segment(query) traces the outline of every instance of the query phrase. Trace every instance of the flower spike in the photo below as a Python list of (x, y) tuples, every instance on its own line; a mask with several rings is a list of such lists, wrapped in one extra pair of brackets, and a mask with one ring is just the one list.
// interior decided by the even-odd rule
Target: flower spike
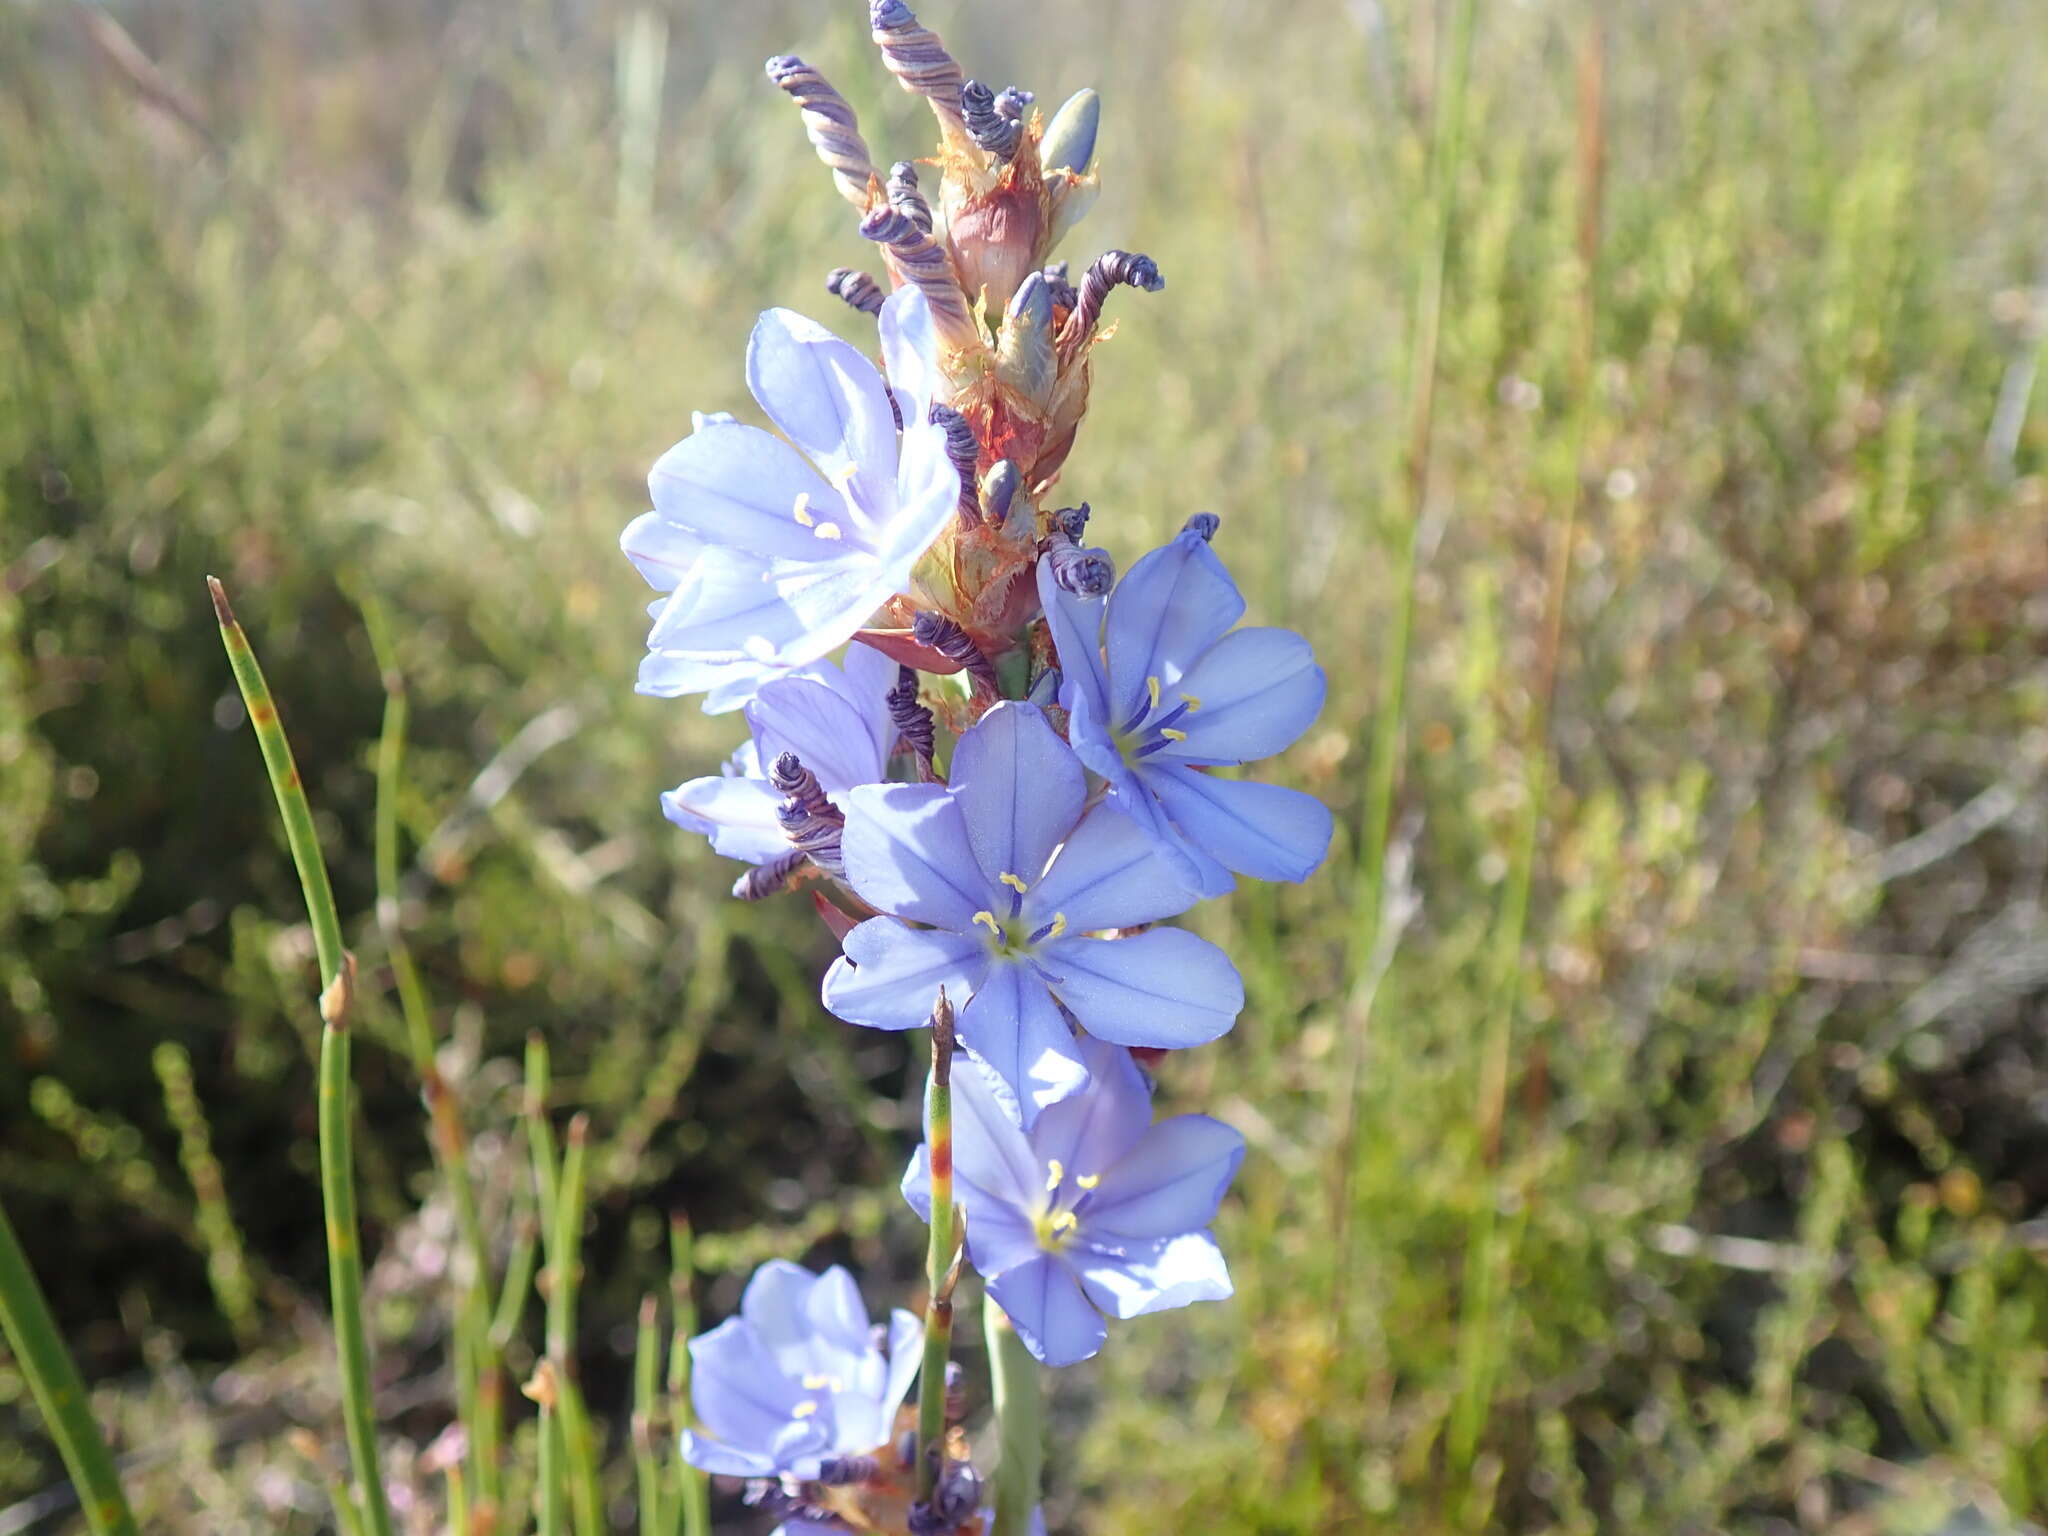
[(794, 99), (801, 111), (805, 132), (821, 160), (830, 168), (841, 195), (857, 208), (866, 209), (876, 174), (852, 107), (818, 72), (795, 55), (781, 55), (767, 60), (766, 69), (770, 81)]

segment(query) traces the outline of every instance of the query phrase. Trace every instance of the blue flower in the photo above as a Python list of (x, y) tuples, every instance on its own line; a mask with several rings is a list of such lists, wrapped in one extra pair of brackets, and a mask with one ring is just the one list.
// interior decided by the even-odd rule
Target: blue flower
[(1196, 525), (1134, 564), (1105, 600), (1078, 597), (1055, 584), (1048, 561), (1039, 561), (1038, 586), (1063, 674), (1060, 702), (1069, 712), (1071, 741), (1085, 765), (1108, 780), (1112, 800), (1190, 862), (1203, 897), (1221, 895), (1233, 888), (1232, 870), (1255, 878), (1300, 881), (1313, 872), (1328, 851), (1333, 821), (1327, 807), (1302, 792), (1201, 771), (1268, 757), (1290, 746), (1313, 723), (1325, 696), (1325, 678), (1304, 638), (1280, 628), (1231, 628), (1244, 611), (1244, 599)]
[[(1097, 1041), (1082, 1042), (1090, 1080), (1086, 1090), (1046, 1109), (1028, 1132), (1015, 1124), (1007, 1087), (968, 1059), (955, 1065), (952, 1098), (956, 1198), (965, 1208), (967, 1253), (1033, 1355), (1047, 1365), (1067, 1365), (1094, 1356), (1106, 1336), (1104, 1315), (1123, 1319), (1232, 1295), (1227, 1267), (1207, 1228), (1242, 1158), (1245, 1144), (1239, 1132), (1207, 1116), (1185, 1114), (1153, 1124), (1150, 1090), (1127, 1050)], [(929, 1221), (929, 1149), (921, 1146), (904, 1177), (904, 1196)]]
[(852, 1277), (837, 1265), (818, 1275), (785, 1260), (761, 1265), (745, 1289), (740, 1314), (690, 1341), (692, 1402), (703, 1433), (685, 1430), (680, 1443), (685, 1460), (704, 1471), (742, 1477), (816, 1479), (826, 1458), (874, 1452), (894, 1438), (896, 1415), (921, 1362), (922, 1324), (906, 1310), (892, 1312), (886, 1355), (871, 1337), (867, 1312)]
[(945, 431), (927, 420), (937, 371), (931, 316), (921, 292), (907, 287), (884, 304), (879, 323), (890, 383), (853, 347), (811, 320), (782, 309), (763, 313), (750, 339), (746, 374), (755, 399), (789, 441), (721, 415), (702, 417), (693, 433), (662, 456), (649, 477), (653, 508), (626, 527), (621, 547), (650, 584), (669, 595), (657, 605), (638, 691), (667, 697), (708, 691), (707, 711), (736, 709), (772, 677), (819, 659), (848, 639), (887, 600), (908, 588), (912, 569), (952, 517), (959, 495), (959, 475), (947, 453)]
[(887, 778), (888, 757), (898, 735), (885, 698), (898, 677), (898, 665), (866, 645), (855, 643), (848, 648), (843, 668), (825, 660), (789, 671), (762, 685), (743, 713), (753, 736), (728, 759), (721, 776), (693, 779), (662, 795), (663, 812), (678, 826), (707, 836), (717, 853), (758, 865), (789, 855), (791, 846), (777, 813), (785, 797), (769, 781), (768, 768), (782, 752), (793, 752), (829, 795)]
[(924, 1024), (942, 985), (957, 1005), (960, 1042), (992, 1068), (1014, 1093), (1025, 1121), (1081, 1088), (1087, 1072), (1066, 1015), (1099, 1038), (1121, 1044), (1174, 1049), (1205, 1043), (1230, 1029), (1244, 1000), (1241, 979), (1221, 950), (1183, 929), (1158, 928), (1109, 940), (1087, 935), (1148, 924), (1186, 911), (1197, 900), (1174, 859), (1120, 809), (1089, 801), (1082, 764), (1035, 705), (999, 703), (959, 740), (948, 785), (869, 785), (848, 792), (842, 850), (846, 882), (882, 916), (851, 929), (823, 987), (824, 1006), (848, 1022), (897, 1031)]

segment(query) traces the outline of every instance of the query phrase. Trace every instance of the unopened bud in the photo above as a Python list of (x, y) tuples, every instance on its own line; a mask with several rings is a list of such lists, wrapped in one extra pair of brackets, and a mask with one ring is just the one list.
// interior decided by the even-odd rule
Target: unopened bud
[(997, 345), (997, 376), (1004, 385), (1032, 404), (1042, 406), (1049, 401), (1057, 375), (1052, 292), (1042, 273), (1034, 270), (1024, 279), (1009, 304)]
[(1183, 532), (1196, 534), (1205, 542), (1212, 542), (1220, 526), (1220, 518), (1216, 514), (1208, 512), (1199, 512), (1189, 517), (1183, 527)]
[(1021, 488), (1021, 475), (1015, 463), (1007, 458), (993, 464), (984, 480), (981, 492), (981, 504), (983, 516), (989, 523), (1000, 526), (1006, 521), (1017, 493)]
[(1044, 131), (1039, 148), (1040, 162), (1047, 171), (1064, 170), (1078, 176), (1086, 174), (1094, 158), (1100, 118), (1100, 98), (1095, 90), (1084, 88), (1068, 98), (1055, 114)]

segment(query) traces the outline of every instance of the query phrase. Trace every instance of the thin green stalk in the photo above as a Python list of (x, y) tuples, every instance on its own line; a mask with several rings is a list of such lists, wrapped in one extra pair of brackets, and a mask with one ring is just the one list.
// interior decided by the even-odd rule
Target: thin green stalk
[(179, 1044), (165, 1040), (152, 1052), (152, 1064), (159, 1081), (167, 1114), (179, 1136), (179, 1161), (195, 1196), (195, 1224), (206, 1253), (209, 1286), (239, 1343), (252, 1345), (260, 1327), (254, 1288), (241, 1236), (228, 1203), (221, 1169), (212, 1147), (209, 1127), (193, 1078), (189, 1056)]
[(450, 1190), (466, 1254), (456, 1315), (458, 1416), (465, 1427), (486, 1531), (494, 1525), (501, 1496), (502, 1362), (492, 1327), (489, 1251), (475, 1197), (467, 1152), (468, 1138), (455, 1095), (441, 1075), (424, 988), (403, 932), (400, 903), (398, 802), (410, 704), (395, 658), (382, 605), (369, 593), (357, 595), (386, 694), (377, 760), (374, 849), (379, 930), (392, 967), (411, 1058), (429, 1114), (432, 1152), (444, 1186)]
[(952, 1296), (956, 1241), (950, 1072), (955, 1043), (953, 1010), (941, 988), (931, 1019), (932, 1068), (928, 1092), (927, 1146), (929, 1159), (930, 1221), (927, 1266), (928, 1300), (917, 1417), (917, 1483), (920, 1499), (930, 1500), (936, 1485), (946, 1425), (946, 1371), (950, 1353), (953, 1312)]
[(648, 1536), (667, 1529), (660, 1461), (660, 1443), (664, 1430), (658, 1402), (659, 1360), (658, 1299), (650, 1293), (642, 1299), (635, 1336), (632, 1436), (638, 1506), (638, 1528)]
[(1502, 1239), (1496, 1230), (1508, 1182), (1503, 1156), (1507, 1091), (1514, 1030), (1526, 967), (1522, 963), (1541, 818), (1554, 772), (1550, 730), (1592, 408), (1604, 144), (1602, 101), (1604, 54), (1601, 27), (1596, 15), (1580, 55), (1578, 235), (1580, 294), (1564, 483), (1554, 488), (1555, 524), (1548, 554), (1542, 642), (1524, 751), (1526, 781), (1490, 956), (1491, 1007), (1478, 1065), (1477, 1102), (1485, 1181), (1468, 1226), (1458, 1344), (1458, 1373), (1447, 1443), (1450, 1465), (1460, 1481), (1473, 1463), (1493, 1391), (1508, 1322), (1499, 1312), (1514, 1305), (1506, 1281), (1519, 1245), (1520, 1219)]
[(545, 1041), (536, 1033), (527, 1042), (524, 1114), (534, 1178), (542, 1241), (548, 1265), (542, 1281), (547, 1303), (547, 1349), (526, 1391), (539, 1405), (537, 1488), (540, 1536), (562, 1536), (568, 1523), (566, 1446), (559, 1403), (563, 1386), (553, 1347), (556, 1325), (557, 1257), (560, 1238), (557, 1196), (560, 1183), (553, 1133), (545, 1112), (549, 1082), (549, 1057)]
[(679, 1213), (671, 1219), (671, 1290), (672, 1330), (666, 1387), (669, 1406), (670, 1497), (667, 1504), (670, 1517), (665, 1536), (710, 1536), (709, 1489), (708, 1476), (681, 1459), (678, 1432), (695, 1421), (690, 1400), (691, 1359), (687, 1343), (696, 1330), (698, 1320), (692, 1285), (694, 1269), (692, 1232), (687, 1218)]
[(1448, 250), (1464, 143), (1465, 101), (1474, 28), (1475, 0), (1458, 0), (1432, 113), (1431, 178), (1417, 258), (1407, 360), (1409, 419), (1400, 485), (1404, 522), (1394, 570), (1394, 599), (1381, 666), (1382, 693), (1374, 718), (1367, 774), (1366, 803), (1356, 878), (1359, 896), (1347, 961), (1354, 988), (1345, 1019), (1343, 1056), (1334, 1082), (1339, 1128), (1337, 1176), (1332, 1193), (1333, 1308), (1343, 1329), (1350, 1263), (1349, 1232), (1361, 1094), (1372, 1005), (1378, 994), (1374, 956), (1380, 947), (1387, 852), (1391, 836), (1405, 722), (1405, 690), (1415, 611), (1415, 589), (1423, 542), (1434, 432), (1434, 409)]
[(1039, 1498), (1044, 1456), (1044, 1417), (1036, 1364), (999, 1305), (984, 1292), (982, 1303), (984, 1334), (990, 1362), (993, 1403), (998, 1426), (1000, 1463), (996, 1481), (994, 1536), (1025, 1536)]
[(578, 1536), (602, 1536), (604, 1525), (594, 1432), (581, 1394), (575, 1358), (575, 1314), (581, 1275), (581, 1232), (584, 1219), (587, 1171), (588, 1117), (579, 1113), (569, 1123), (558, 1191), (555, 1236), (550, 1252), (547, 1304), (547, 1350), (555, 1365), (571, 1507)]
[(354, 983), (354, 960), (343, 948), (340, 921), (303, 786), (263, 673), (217, 579), (207, 578), (230, 663), (262, 751), (306, 901), (323, 987), (319, 1003), (323, 1026), (318, 1075), (318, 1097), (321, 1180), (329, 1262), (331, 1296), (346, 1432), (367, 1536), (391, 1536), (392, 1524), (378, 1459), (362, 1292), (362, 1271), (355, 1197), (351, 1118), (350, 1025)]
[(138, 1529), (121, 1488), (111, 1453), (91, 1413), (85, 1388), (4, 1209), (0, 1207), (0, 1327), (26, 1379), (76, 1489), (89, 1526), (95, 1536), (138, 1536)]

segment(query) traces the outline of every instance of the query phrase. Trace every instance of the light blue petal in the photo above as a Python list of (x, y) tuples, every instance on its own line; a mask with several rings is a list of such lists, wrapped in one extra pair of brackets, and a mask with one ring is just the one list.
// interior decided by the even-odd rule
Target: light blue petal
[(829, 792), (882, 780), (886, 764), (875, 750), (872, 728), (840, 691), (821, 679), (799, 674), (765, 683), (744, 711), (762, 763), (771, 765), (782, 752), (793, 752)]
[(952, 1095), (955, 1169), (959, 1177), (977, 1186), (989, 1200), (1018, 1212), (1027, 1212), (1043, 1199), (1046, 1171), (1018, 1125), (1019, 1111), (1014, 1096), (992, 1069), (971, 1055), (956, 1057), (952, 1072)]
[(660, 514), (649, 511), (634, 519), (621, 534), (621, 550), (649, 584), (658, 591), (671, 591), (685, 579), (703, 550), (704, 540), (662, 518)]
[(959, 501), (959, 473), (947, 450), (944, 428), (929, 423), (908, 425), (903, 435), (902, 456), (894, 487), (894, 508), (876, 540), (878, 559), (892, 574), (899, 585), (904, 585), (910, 569), (951, 522)]
[(698, 1421), (717, 1438), (738, 1450), (767, 1453), (803, 1395), (797, 1385), (785, 1374), (773, 1349), (749, 1320), (736, 1316), (688, 1342), (692, 1363), (691, 1395)]
[[(880, 376), (864, 355), (818, 323), (782, 308), (763, 312), (750, 338), (747, 360), (748, 386), (770, 419), (836, 484), (850, 482), (850, 510), (863, 538), (870, 538), (890, 508), (896, 465), (896, 423)], [(822, 504), (821, 511), (843, 505), (836, 494)], [(857, 528), (842, 530), (850, 537)]]
[(959, 1042), (1004, 1080), (1017, 1102), (1023, 1127), (1028, 1130), (1042, 1109), (1080, 1090), (1088, 1078), (1071, 1030), (1042, 981), (1028, 965), (1014, 960), (999, 960), (990, 966), (958, 1018)]
[(1083, 1035), (1078, 1043), (1089, 1077), (1087, 1090), (1050, 1106), (1040, 1116), (1029, 1136), (1038, 1159), (1049, 1166), (1056, 1160), (1068, 1177), (1101, 1177), (1144, 1139), (1152, 1124), (1152, 1093), (1127, 1048)]
[(676, 825), (708, 837), (714, 849), (725, 856), (758, 864), (791, 851), (776, 814), (781, 799), (764, 780), (721, 776), (698, 778), (660, 796), (664, 814)]
[(1035, 705), (1005, 701), (997, 704), (959, 739), (949, 772), (952, 794), (962, 812), (970, 844), (990, 887), (1005, 886), (997, 913), (1004, 917), (1015, 911), (1020, 894), (1003, 880), (1003, 875), (1036, 886), (1055, 848), (1076, 826), (1088, 793), (1081, 763)]
[[(655, 697), (680, 697), (716, 689), (741, 681), (750, 681), (741, 697), (726, 708), (734, 708), (745, 702), (761, 680), (775, 675), (776, 669), (751, 662), (710, 661), (673, 652), (651, 651), (641, 660), (636, 681), (636, 692)], [(707, 701), (706, 713), (717, 713), (725, 710), (713, 710)]]
[(904, 285), (885, 299), (878, 317), (881, 350), (889, 382), (908, 399), (914, 410), (906, 415), (906, 422), (924, 421), (939, 386), (936, 333), (926, 296), (915, 285)]
[[(1040, 1249), (1030, 1218), (1015, 1206), (989, 1193), (955, 1169), (955, 1202), (965, 1215), (966, 1244), (969, 1260), (984, 1277), (998, 1275), (1032, 1258)], [(929, 1147), (921, 1144), (908, 1165), (900, 1186), (907, 1203), (925, 1222), (930, 1223)]]
[(926, 1025), (942, 986), (957, 1008), (974, 992), (987, 968), (989, 950), (976, 936), (910, 928), (891, 916), (862, 921), (844, 937), (844, 956), (830, 967), (823, 982), (822, 1001), (827, 1010), (845, 1021), (872, 1028), (900, 1031)]
[[(1061, 589), (1053, 578), (1051, 561), (1042, 559), (1036, 565), (1036, 583), (1062, 674), (1061, 703), (1072, 714), (1079, 715), (1083, 710), (1099, 729), (1106, 712), (1106, 678), (1100, 643), (1106, 598), (1084, 598)], [(1072, 726), (1069, 733), (1078, 750), (1082, 739), (1083, 727)]]
[(680, 1447), (683, 1461), (706, 1473), (738, 1477), (760, 1477), (772, 1475), (777, 1469), (772, 1458), (764, 1452), (749, 1451), (703, 1435), (685, 1428), (681, 1433)]
[(1187, 838), (1230, 868), (1257, 879), (1302, 881), (1322, 863), (1332, 838), (1333, 822), (1329, 809), (1309, 794), (1283, 787), (1219, 777), (1174, 764), (1162, 764), (1144, 771), (1143, 780)]
[(1083, 1244), (1069, 1251), (1089, 1300), (1109, 1314), (1121, 1319), (1177, 1308), (1198, 1301), (1228, 1299), (1234, 1290), (1221, 1252), (1208, 1232), (1190, 1232), (1146, 1247), (1135, 1254), (1107, 1255), (1093, 1253)]
[(1183, 533), (1170, 543), (1143, 556), (1127, 572), (1109, 597), (1105, 627), (1108, 681), (1106, 727), (1118, 729), (1148, 703), (1148, 679), (1157, 677), (1163, 692), (1176, 690), (1184, 673), (1231, 628), (1245, 608), (1241, 595), (1213, 551), (1197, 534)]
[(1047, 873), (1026, 895), (1023, 909), (1039, 923), (1064, 915), (1068, 931), (1079, 932), (1143, 924), (1182, 914), (1196, 904), (1199, 894), (1188, 884), (1188, 862), (1117, 806), (1104, 801), (1089, 812), (1059, 851)]
[(1226, 956), (1217, 947), (1184, 930), (1161, 928), (1115, 940), (1073, 939), (1046, 946), (1040, 962), (1056, 994), (1089, 1032), (1118, 1045), (1180, 1049), (1208, 1042), (1229, 1030), (1243, 1004), (1242, 982)]
[(1001, 1305), (1030, 1354), (1048, 1366), (1066, 1366), (1095, 1356), (1107, 1335), (1102, 1316), (1086, 1299), (1074, 1274), (1057, 1257), (1042, 1254), (988, 1282), (988, 1293)]
[(742, 1297), (740, 1314), (764, 1345), (774, 1353), (783, 1372), (793, 1377), (801, 1374), (807, 1350), (806, 1306), (819, 1278), (811, 1271), (788, 1260), (772, 1259), (759, 1266), (750, 1278)]
[(820, 1274), (805, 1303), (804, 1318), (812, 1334), (854, 1354), (863, 1354), (870, 1350), (869, 1317), (857, 1285), (844, 1266), (833, 1265)]
[(1168, 747), (1158, 755), (1190, 763), (1217, 764), (1249, 762), (1275, 754), (1292, 744), (1313, 723), (1325, 697), (1326, 681), (1307, 641), (1294, 632), (1276, 628), (1245, 628), (1229, 634), (1208, 650), (1177, 684), (1175, 691), (1201, 700), (1200, 706), (1179, 719), (1187, 739)]
[(901, 1308), (892, 1311), (889, 1323), (889, 1368), (884, 1394), (879, 1405), (885, 1426), (892, 1420), (920, 1369), (924, 1327), (921, 1319)]
[[(839, 552), (817, 537), (816, 525), (835, 518), (843, 500), (788, 444), (757, 428), (733, 422), (708, 424), (664, 453), (650, 472), (649, 487), (654, 509), (662, 520), (712, 546), (734, 548), (756, 556), (814, 560)], [(814, 521), (808, 527), (794, 515), (801, 497)]]
[(1208, 1226), (1244, 1155), (1245, 1141), (1236, 1129), (1204, 1115), (1182, 1115), (1155, 1124), (1119, 1162), (1101, 1171), (1101, 1184), (1090, 1194), (1081, 1216), (1083, 1238), (1090, 1242), (1119, 1244), (1162, 1239)]
[(988, 883), (981, 876), (958, 804), (944, 787), (935, 785), (873, 785), (854, 789), (847, 797), (842, 849), (847, 882), (876, 909), (963, 933), (975, 930), (974, 913), (994, 905)]
[(838, 679), (830, 683), (867, 725), (877, 762), (885, 763), (899, 733), (888, 708), (886, 696), (898, 680), (900, 665), (873, 647), (856, 641), (848, 646)]

